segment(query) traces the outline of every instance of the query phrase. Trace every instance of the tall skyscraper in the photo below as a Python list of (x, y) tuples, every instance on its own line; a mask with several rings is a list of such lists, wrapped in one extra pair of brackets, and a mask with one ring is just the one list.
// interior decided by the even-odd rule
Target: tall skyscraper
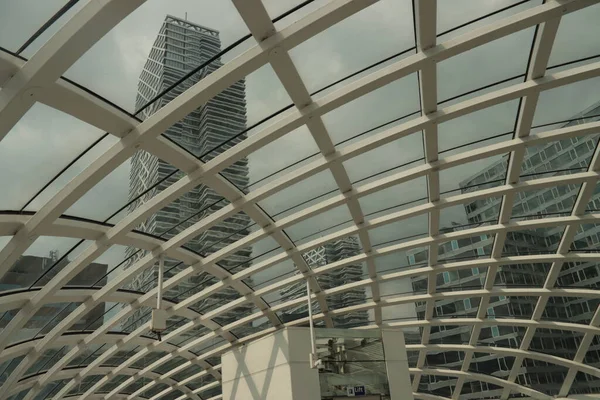
[[(310, 267), (315, 268), (354, 256), (361, 253), (357, 237), (351, 236), (342, 239), (326, 243), (325, 245), (304, 253), (304, 257)], [(364, 272), (361, 264), (358, 263), (336, 269), (329, 273), (319, 275), (318, 281), (322, 289), (328, 289), (340, 286), (363, 279)], [(356, 288), (351, 290), (327, 297), (328, 309), (333, 310), (364, 303), (366, 297), (364, 288)], [(339, 328), (366, 325), (368, 321), (368, 312), (364, 310), (333, 317), (334, 326)], [(294, 285), (285, 288), (280, 291), (281, 298), (287, 301), (306, 295), (306, 285), (303, 281)], [(286, 322), (308, 316), (308, 309), (306, 304), (302, 304), (286, 310), (281, 315), (282, 320)], [(313, 312), (318, 312), (318, 305), (314, 304)]]
[[(532, 179), (581, 172), (587, 169), (598, 141), (598, 134), (552, 142), (536, 147), (528, 147), (522, 167), (521, 180)], [(570, 184), (517, 193), (512, 210), (512, 220), (570, 215), (581, 184)], [(551, 253), (556, 251), (564, 230), (564, 226), (541, 229), (508, 232), (502, 256)], [(526, 358), (517, 380), (522, 385), (553, 395), (557, 394), (565, 378), (566, 368)], [(599, 304), (599, 299), (550, 297), (541, 319), (588, 324)], [(551, 264), (506, 264), (498, 268), (495, 285), (501, 287), (543, 287)], [(574, 358), (583, 335), (575, 333), (567, 335), (558, 330), (538, 329), (529, 347), (533, 351), (551, 354), (569, 359)], [(489, 234), (446, 242), (439, 246), (439, 262), (450, 262), (490, 255), (494, 237)], [(594, 262), (564, 263), (555, 286), (600, 288), (600, 265)], [(536, 305), (537, 297), (499, 297), (491, 297), (486, 318), (530, 318)], [(456, 271), (447, 271), (437, 275), (436, 287), (438, 291), (481, 288), (485, 280), (486, 268), (475, 268)], [(460, 183), (463, 193), (480, 190), (503, 184), (509, 160), (505, 157)], [(492, 326), (481, 330), (480, 341), (485, 345), (518, 348), (525, 333), (524, 327)], [(501, 204), (501, 197), (476, 200), (464, 205), (469, 228), (475, 224), (496, 223)], [(504, 357), (491, 354), (476, 353), (470, 371), (508, 378), (515, 357)], [(436, 302), (434, 317), (464, 316), (475, 317), (480, 298), (461, 300), (444, 300)], [(467, 343), (470, 337), (470, 327), (466, 326), (431, 327), (430, 343)], [(583, 225), (576, 235), (572, 250), (598, 250), (600, 241), (598, 225)], [(427, 364), (451, 368), (461, 368), (463, 352), (428, 353)], [(443, 396), (449, 396), (456, 379), (445, 379), (429, 376), (424, 389)], [(571, 389), (572, 393), (596, 392), (600, 387), (600, 381), (579, 372)], [(469, 393), (485, 391), (485, 397), (498, 397), (502, 390), (480, 382), (466, 382), (461, 398), (469, 398)], [(600, 119), (600, 102), (573, 117), (564, 127)], [(584, 360), (585, 364), (598, 364), (600, 360), (600, 339), (596, 337)], [(407, 253), (411, 266), (427, 262), (427, 250), (417, 249)], [(412, 281), (414, 292), (427, 291), (427, 277), (416, 277)], [(600, 210), (600, 184), (588, 205), (588, 211)], [(417, 305), (417, 313), (422, 317), (425, 312), (425, 303)]]
[[(145, 119), (221, 66), (220, 58), (216, 57), (220, 50), (219, 32), (172, 16), (167, 16), (161, 27), (139, 79), (136, 108), (140, 109), (155, 97), (197, 67), (215, 59), (164, 95), (141, 113), (141, 118)], [(246, 138), (244, 131), (246, 123), (245, 81), (240, 80), (166, 130), (163, 135), (206, 162)], [(229, 203), (206, 185), (200, 184), (147, 219), (137, 229), (166, 239), (170, 238), (225, 206)], [(139, 151), (132, 157), (129, 196), (133, 199), (142, 196), (129, 207), (131, 212), (184, 175), (166, 162), (145, 151)], [(185, 244), (187, 248), (204, 256), (209, 255), (242, 238), (248, 234), (251, 220), (245, 213), (241, 212), (212, 227)], [(164, 297), (181, 300), (194, 294), (217, 281), (208, 274), (199, 273), (167, 291)], [(248, 184), (248, 165), (245, 157), (225, 169), (221, 174), (243, 191)], [(192, 306), (196, 310), (202, 313), (215, 308), (239, 296), (233, 289), (229, 288)], [(232, 272), (248, 267), (251, 247), (238, 250), (220, 262), (221, 266)], [(131, 289), (147, 291), (156, 285), (157, 265), (139, 274), (130, 285)], [(165, 262), (165, 280), (186, 267), (168, 258)], [(149, 310), (142, 309), (130, 319), (131, 330), (146, 321)], [(128, 254), (133, 257), (127, 262), (126, 269), (146, 254), (130, 247)], [(228, 323), (232, 318), (221, 317), (220, 323)]]

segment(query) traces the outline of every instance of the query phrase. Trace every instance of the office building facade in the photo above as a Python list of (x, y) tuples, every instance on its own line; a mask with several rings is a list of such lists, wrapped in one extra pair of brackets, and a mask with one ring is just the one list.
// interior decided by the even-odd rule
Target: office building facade
[[(172, 16), (167, 16), (159, 32), (139, 79), (136, 106), (138, 110), (200, 65), (206, 65), (163, 95), (139, 114), (144, 120), (186, 90), (223, 65), (217, 56), (220, 50), (219, 32)], [(245, 82), (240, 80), (166, 130), (164, 136), (206, 162), (210, 160), (246, 138), (244, 132), (246, 124)], [(227, 201), (206, 185), (200, 184), (148, 218), (136, 229), (164, 238), (169, 239), (227, 205)], [(129, 208), (131, 212), (157, 194), (177, 181), (183, 174), (171, 165), (145, 151), (139, 151), (132, 157), (129, 195), (132, 200), (138, 198)], [(241, 212), (201, 233), (185, 244), (187, 248), (203, 256), (209, 255), (248, 235), (251, 220), (245, 213)], [(164, 293), (164, 297), (179, 300), (189, 297), (217, 281), (211, 275), (200, 273)], [(248, 170), (247, 159), (243, 158), (221, 172), (228, 180), (242, 190), (248, 186)], [(191, 307), (202, 313), (215, 308), (240, 295), (229, 287)], [(235, 272), (248, 266), (251, 253), (249, 246), (231, 254), (219, 263), (225, 269)], [(136, 276), (129, 288), (146, 292), (156, 285), (158, 269), (156, 265)], [(165, 280), (187, 267), (168, 258), (165, 262)], [(130, 329), (134, 329), (147, 319), (149, 310), (142, 310), (129, 320)], [(131, 257), (125, 267), (129, 267), (146, 254), (130, 248), (128, 252)], [(224, 319), (220, 323), (226, 324), (228, 320)]]
[[(598, 134), (562, 140), (528, 148), (522, 166), (520, 181), (586, 171), (598, 142)], [(533, 191), (518, 192), (514, 198), (511, 220), (519, 220), (570, 215), (581, 184), (570, 184)], [(510, 231), (506, 238), (502, 256), (555, 253), (565, 227), (553, 227), (545, 229)], [(557, 394), (566, 376), (567, 368), (526, 358), (517, 380), (519, 384), (553, 395)], [(541, 319), (588, 324), (599, 304), (600, 300), (562, 297), (550, 297)], [(506, 264), (498, 268), (495, 283), (496, 287), (543, 287), (551, 264)], [(439, 245), (439, 262), (449, 262), (490, 256), (494, 235), (479, 236), (450, 241)], [(567, 335), (557, 330), (538, 329), (529, 349), (573, 360), (583, 335)], [(600, 288), (600, 267), (596, 262), (581, 263), (564, 263), (555, 286)], [(500, 297), (491, 297), (486, 318), (530, 318), (536, 305), (537, 297)], [(486, 268), (475, 268), (444, 272), (436, 276), (436, 291), (447, 291), (459, 288), (464, 290), (481, 288), (485, 282)], [(460, 183), (463, 194), (503, 184), (509, 160), (505, 157)], [(498, 197), (475, 200), (465, 205), (467, 228), (482, 224), (497, 222), (502, 199)], [(518, 348), (525, 332), (524, 327), (492, 326), (482, 329), (480, 340), (482, 345)], [(469, 370), (505, 378), (509, 375), (514, 358), (476, 353)], [(435, 303), (434, 317), (464, 316), (475, 317), (479, 303), (478, 298), (459, 300), (443, 300)], [(432, 327), (430, 343), (467, 343), (472, 329), (467, 326)], [(594, 225), (583, 225), (577, 233), (571, 251), (597, 250), (600, 239), (600, 229)], [(485, 383), (472, 381), (465, 384), (460, 398), (480, 398), (484, 392), (485, 397), (498, 397), (503, 390)], [(428, 353), (427, 362), (438, 367), (461, 368), (463, 353), (459, 352)], [(457, 380), (428, 376), (422, 381), (423, 389), (442, 395), (450, 395)], [(600, 387), (598, 380), (579, 372), (572, 387), (572, 393), (587, 393), (597, 391)], [(600, 113), (600, 102), (572, 118), (564, 127), (597, 120)], [(600, 341), (595, 338), (583, 362), (596, 365), (600, 365)], [(427, 250), (417, 249), (407, 253), (409, 265), (427, 264)], [(414, 292), (427, 292), (427, 277), (419, 277), (412, 280)], [(600, 210), (600, 191), (597, 187), (588, 206), (588, 211)], [(417, 313), (422, 317), (425, 312), (425, 303), (417, 304)]]

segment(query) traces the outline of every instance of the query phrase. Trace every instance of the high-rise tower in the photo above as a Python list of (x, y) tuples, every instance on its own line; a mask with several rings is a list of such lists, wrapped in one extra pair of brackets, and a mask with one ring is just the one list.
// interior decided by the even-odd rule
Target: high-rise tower
[[(172, 16), (167, 16), (158, 34), (139, 79), (136, 106), (138, 111), (158, 95), (199, 66), (207, 64), (140, 112), (141, 119), (145, 119), (221, 66), (219, 32)], [(246, 111), (244, 80), (240, 80), (166, 130), (163, 135), (206, 162), (245, 139)], [(143, 231), (168, 239), (225, 206), (229, 203), (206, 185), (200, 184), (151, 216), (137, 228)], [(132, 157), (129, 194), (131, 200), (142, 196), (129, 207), (131, 212), (184, 175), (171, 165), (145, 151), (139, 151)], [(187, 243), (186, 247), (204, 256), (209, 255), (249, 234), (250, 218), (244, 213), (239, 213), (205, 231)], [(203, 272), (188, 279), (167, 291), (163, 296), (179, 300), (188, 298), (216, 281)], [(248, 170), (247, 159), (243, 158), (221, 172), (228, 180), (242, 190), (248, 185)], [(192, 305), (196, 311), (205, 312), (224, 304), (239, 295), (231, 288)], [(244, 248), (233, 253), (220, 262), (221, 266), (233, 272), (247, 267), (251, 252), (251, 248)], [(131, 289), (147, 291), (156, 285), (157, 271), (156, 265), (140, 273), (130, 284)], [(185, 267), (168, 258), (165, 262), (165, 280)], [(128, 254), (133, 255), (126, 267), (130, 267), (145, 254), (130, 247)], [(130, 319), (133, 330), (138, 325), (137, 320), (146, 321), (140, 314), (149, 310), (143, 310)], [(228, 323), (224, 317), (222, 323)]]

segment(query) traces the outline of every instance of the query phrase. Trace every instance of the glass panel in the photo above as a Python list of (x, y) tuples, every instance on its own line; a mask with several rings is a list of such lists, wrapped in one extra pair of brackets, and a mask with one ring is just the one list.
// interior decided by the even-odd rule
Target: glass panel
[(155, 395), (161, 392), (169, 387), (170, 386), (164, 383), (157, 383), (159, 384), (154, 384), (150, 389), (142, 393), (142, 396), (146, 398), (151, 398)]
[(273, 219), (278, 220), (284, 217), (330, 198), (339, 193), (338, 187), (330, 171), (325, 170), (291, 186), (259, 202), (259, 204)]
[(133, 356), (138, 351), (142, 348), (138, 345), (127, 344), (121, 348), (110, 357), (106, 361), (101, 364), (104, 366), (118, 366), (125, 362), (129, 358)]
[(324, 236), (348, 226), (348, 222), (352, 223), (352, 217), (348, 208), (345, 204), (326, 211), (322, 213), (297, 223), (285, 229), (285, 231), (293, 242), (302, 243), (317, 238), (317, 236)]
[[(129, 179), (131, 171), (131, 163), (126, 161), (105, 177), (87, 192), (68, 209), (64, 214), (98, 221), (105, 221), (109, 219), (115, 211), (119, 210), (121, 206), (127, 203), (129, 188)], [(120, 213), (122, 217), (126, 213)]]
[[(101, 140), (75, 162), (35, 197), (31, 197), (32, 201), (23, 209), (26, 211), (37, 211), (54, 197), (58, 192), (61, 189), (108, 149), (119, 140), (115, 137), (106, 133)], [(115, 199), (111, 196), (107, 196), (107, 193), (100, 191), (95, 191), (97, 198), (98, 206), (104, 210), (104, 207), (115, 207), (114, 200), (123, 201), (122, 189), (115, 183)], [(71, 209), (70, 212), (81, 212), (81, 210)], [(38, 169), (35, 174), (39, 173)], [(86, 215), (84, 212), (82, 216)], [(60, 146), (64, 147), (64, 144)]]
[(425, 366), (431, 368), (444, 368), (456, 370), (460, 370), (462, 366), (464, 358), (464, 353), (459, 351), (439, 351), (437, 352), (428, 352), (426, 358), (425, 362)]
[[(35, 283), (36, 285), (45, 283), (69, 262), (68, 256), (64, 257), (79, 241), (76, 239), (46, 236), (41, 236), (27, 249), (23, 256), (20, 257), (0, 280), (0, 290), (3, 291), (28, 287)], [(87, 246), (83, 243), (68, 255), (74, 257)]]
[[(414, 47), (413, 21), (411, 11), (411, 2), (407, 0), (382, 0), (340, 22), (314, 37), (301, 44), (290, 51), (290, 55), (310, 92), (320, 88), (347, 75), (401, 51)], [(329, 61), (323, 64), (323, 60)]]
[[(503, 265), (497, 270), (494, 286), (513, 287), (543, 287), (548, 272), (551, 264), (547, 263), (542, 263), (530, 264), (525, 264)], [(504, 316), (509, 316), (505, 306), (506, 298), (499, 300), (499, 306), (493, 306), (497, 310), (495, 315)], [(513, 236), (514, 232), (509, 232), (506, 239), (505, 252), (506, 246), (510, 246), (514, 243)], [(511, 254), (502, 254), (505, 256)]]
[(471, 333), (471, 326), (451, 325), (444, 325), (440, 326), (432, 326), (431, 329), (430, 344), (461, 344), (468, 343), (470, 339)]
[(161, 400), (175, 400), (184, 396), (183, 392), (179, 390), (173, 390), (161, 398)]
[[(388, 307), (382, 307), (382, 320), (390, 322), (412, 320), (417, 320), (417, 308), (414, 302), (407, 302)], [(410, 295), (417, 292), (414, 288), (414, 278), (408, 278), (385, 282), (380, 283), (380, 294), (383, 299), (398, 296)], [(418, 337), (418, 342), (420, 342), (420, 333), (416, 333), (409, 331), (405, 331), (405, 339), (406, 343), (411, 343), (411, 340), (414, 340), (416, 334)], [(373, 310), (369, 310), (369, 314), (374, 318)]]
[(120, 393), (127, 394), (132, 394), (143, 387), (143, 386), (152, 381), (150, 378), (142, 377), (140, 377), (131, 384), (124, 388)]
[(133, 363), (131, 367), (134, 368), (138, 369), (142, 369), (150, 365), (167, 355), (169, 353), (162, 351), (155, 351), (144, 356), (140, 359)]
[(564, 263), (556, 284), (557, 287), (572, 287), (595, 288), (600, 287), (600, 278), (599, 280), (600, 273), (599, 264), (596, 262), (582, 262), (578, 263)]
[(362, 154), (343, 163), (351, 182), (356, 183), (363, 180), (374, 177), (378, 179), (416, 167), (424, 163), (423, 142), (423, 138), (421, 132), (417, 133), (407, 136)]
[[(503, 103), (439, 124), (438, 129), (439, 149), (440, 153), (459, 146), (464, 146), (483, 139), (492, 138), (499, 136), (504, 140), (508, 140), (513, 130), (517, 114), (519, 100), (514, 100)], [(475, 146), (472, 145), (467, 148), (461, 148), (460, 151), (472, 150), (477, 147), (488, 146), (501, 140), (486, 140)], [(443, 154), (446, 157), (450, 154)]]
[(194, 375), (202, 372), (203, 370), (204, 369), (196, 364), (192, 364), (187, 368), (180, 372), (179, 372), (171, 377), (176, 381), (180, 382)]
[(597, 94), (600, 89), (600, 78), (592, 78), (541, 92), (537, 105), (533, 122), (535, 125), (573, 118), (577, 115), (583, 114), (597, 107), (598, 98)]
[(59, 392), (71, 379), (62, 379), (64, 380), (59, 380), (49, 383), (43, 387), (38, 394), (33, 400), (42, 400), (46, 399), (51, 398)]
[(391, 213), (422, 204), (427, 198), (427, 182), (425, 177), (421, 177), (410, 181), (381, 190), (358, 199), (364, 215), (367, 217), (380, 213)]
[(592, 251), (598, 248), (599, 238), (598, 234), (600, 225), (591, 223), (593, 224), (582, 224), (579, 228), (576, 236), (571, 246), (571, 251)]
[(506, 173), (507, 155), (498, 155), (460, 165), (456, 167), (440, 170), (440, 190), (443, 195), (452, 195), (495, 187), (504, 184)]
[(68, 363), (67, 367), (71, 367), (84, 366), (90, 363), (99, 356), (111, 346), (107, 344), (93, 344), (78, 353), (79, 354)]
[[(256, 290), (287, 278), (298, 272), (293, 261), (288, 259), (288, 260), (270, 267), (265, 270), (252, 275), (248, 278), (247, 278), (242, 281), (254, 290)], [(264, 299), (268, 302), (270, 301)]]
[(355, 135), (382, 124), (386, 124), (393, 120), (401, 118), (420, 110), (417, 78), (416, 74), (411, 74), (363, 96), (328, 113), (323, 116), (323, 121), (333, 141), (336, 145), (340, 142), (351, 138)]
[(127, 375), (116, 375), (118, 376), (113, 377), (110, 381), (98, 389), (97, 393), (109, 393), (122, 383), (130, 377)]
[(503, 252), (503, 256), (521, 255), (542, 254), (554, 253), (557, 249), (565, 228), (564, 226), (556, 226), (558, 227), (542, 228), (527, 230), (521, 230), (508, 233)]
[[(438, 78), (438, 96), (441, 101), (477, 88), (506, 79), (515, 77), (526, 73), (527, 64), (534, 34), (534, 29), (530, 28), (493, 41), (443, 61), (437, 64)], [(442, 37), (440, 41), (446, 39)]]
[(70, 348), (69, 346), (62, 346), (64, 347), (55, 348), (47, 350), (31, 365), (25, 373), (24, 377), (35, 375), (43, 371), (47, 371), (55, 364), (65, 355), (69, 352)]
[(472, 236), (440, 243), (438, 246), (438, 260), (448, 262), (460, 260), (471, 259), (490, 256), (494, 239), (494, 234)]
[(65, 0), (52, 0), (46, 1), (41, 4), (35, 0), (25, 0), (16, 2), (12, 1), (3, 1), (0, 6), (2, 10), (0, 17), (0, 46), (9, 50), (15, 52), (39, 29), (62, 7), (68, 2)]
[[(600, 33), (597, 22), (600, 18), (600, 5), (595, 5), (566, 15), (561, 19), (558, 31), (555, 38), (549, 62), (551, 66), (591, 56), (597, 56), (600, 52), (600, 47), (598, 41), (592, 39)], [(576, 41), (577, 45), (573, 46)]]
[(9, 376), (20, 363), (23, 360), (24, 356), (20, 356), (13, 359), (11, 359), (7, 360), (2, 363), (0, 363), (0, 383), (4, 384), (4, 383), (8, 378)]
[[(188, 298), (196, 294), (218, 282), (218, 280), (213, 276), (207, 273), (200, 273), (184, 280), (173, 288), (170, 292), (171, 296), (169, 298), (179, 302)], [(232, 299), (226, 296), (234, 296), (233, 298), (237, 297), (237, 292), (230, 288), (226, 288), (224, 293), (220, 292), (209, 297), (201, 300), (191, 307), (193, 310), (205, 312), (207, 307), (211, 307), (218, 303), (220, 304), (227, 298)]]
[(187, 361), (186, 359), (182, 357), (177, 356), (172, 359), (162, 364), (153, 370), (153, 372), (160, 374), (164, 374), (182, 364), (186, 362)]
[(422, 235), (426, 235), (428, 231), (428, 215), (424, 214), (413, 217), (388, 224), (369, 230), (369, 236), (374, 247), (376, 246), (387, 245), (394, 243), (395, 244), (404, 241), (408, 241), (416, 238)]
[[(107, 251), (97, 258), (94, 262), (90, 264), (77, 276), (75, 278), (68, 282), (67, 286), (79, 286), (83, 285), (96, 287), (103, 286), (113, 278), (123, 272), (127, 259), (126, 255), (127, 251), (127, 247), (119, 245), (112, 245)], [(86, 276), (87, 278), (85, 282), (77, 281), (78, 276)]]
[[(136, 97), (138, 77), (146, 64), (146, 69), (153, 67), (152, 63), (145, 63), (155, 43), (157, 55), (160, 49), (167, 47), (170, 65), (187, 71), (199, 65), (218, 52), (247, 33), (247, 28), (232, 4), (209, 0), (200, 2), (189, 0), (173, 3), (165, 3), (159, 0), (154, 0), (145, 3), (130, 14), (91, 48), (67, 71), (66, 76), (84, 85), (129, 111), (133, 111)], [(179, 50), (182, 43), (192, 42), (191, 48), (183, 51)], [(160, 32), (165, 35), (155, 41)], [(180, 72), (176, 77), (182, 76), (184, 72)]]
[(193, 353), (197, 355), (201, 355), (217, 348), (227, 343), (227, 341), (219, 336), (214, 338), (203, 341), (200, 345), (192, 346), (189, 350)]
[(244, 338), (248, 336), (262, 331), (273, 326), (270, 321), (267, 317), (262, 317), (253, 321), (249, 324), (245, 324), (240, 327), (235, 328), (231, 330), (231, 333), (239, 339)]
[(442, 209), (440, 213), (440, 231), (445, 232), (449, 232), (460, 229), (460, 227), (473, 228), (481, 224), (493, 224), (497, 222), (501, 204), (502, 197), (493, 197), (474, 200), (463, 205), (459, 205)]
[[(176, 125), (168, 130), (165, 134), (205, 162), (207, 162), (236, 144), (261, 131), (266, 125), (261, 122), (266, 118), (270, 118), (282, 111), (281, 106), (291, 104), (291, 100), (269, 64), (267, 64), (249, 75), (243, 80), (224, 90), (212, 99), (203, 107), (190, 114), (182, 120), (182, 126)], [(240, 188), (248, 185), (246, 166), (248, 160), (244, 158), (224, 170), (223, 174)], [(200, 129), (203, 136), (198, 141), (190, 135), (197, 135)]]
[(598, 138), (597, 136), (588, 135), (564, 140), (550, 142), (540, 146), (528, 147), (522, 166), (521, 177), (525, 177), (527, 180), (555, 175), (564, 175), (572, 173), (585, 172), (588, 167), (594, 151), (596, 147)]
[[(586, 299), (579, 298), (557, 297), (549, 297), (545, 308), (542, 315), (542, 320), (550, 321), (566, 321), (574, 323), (585, 323), (586, 318), (589, 322), (591, 315)], [(571, 358), (574, 355), (574, 350), (577, 345), (573, 342)], [(565, 343), (558, 348), (565, 348)], [(548, 346), (547, 348), (551, 349), (552, 347)]]
[[(424, 259), (418, 259), (412, 258), (409, 262), (409, 257), (406, 252), (395, 252), (387, 255), (376, 257), (374, 260), (378, 275), (386, 274), (405, 269), (411, 269), (426, 264), (427, 258), (427, 253), (423, 254)], [(420, 252), (420, 249), (412, 249), (407, 252)]]
[(531, 191), (518, 192), (514, 202), (511, 219), (520, 218), (537, 218), (552, 217), (570, 214), (573, 208), (576, 197), (582, 184), (571, 184), (569, 185), (562, 185), (554, 187)]
[[(103, 135), (102, 131), (66, 114), (37, 102), (11, 130), (0, 145), (0, 169), (5, 172), (0, 178), (0, 183), (3, 188), (1, 210), (20, 210), (56, 175), (65, 167), (69, 161), (73, 160)], [(61, 180), (61, 185), (57, 182), (55, 186), (63, 187), (67, 181)]]
[(282, 176), (291, 172), (291, 168), (296, 169), (301, 167), (313, 161), (319, 153), (319, 149), (307, 127), (304, 125), (299, 128), (272, 142), (252, 153), (248, 157), (249, 172), (248, 173), (249, 179), (247, 187), (237, 187), (243, 190), (248, 190), (252, 191)]
[[(196, 390), (209, 384), (215, 381), (215, 380), (214, 376), (210, 375), (203, 375), (203, 376), (193, 380), (188, 383), (186, 383), (186, 386), (192, 390)], [(205, 398), (204, 395), (203, 398)]]
[(210, 332), (207, 327), (201, 326), (197, 326), (169, 340), (169, 343), (179, 347), (183, 346), (189, 342), (195, 339), (202, 337)]
[(86, 393), (85, 392), (89, 389), (98, 381), (103, 378), (103, 375), (91, 375), (83, 377), (80, 382), (76, 383), (72, 389), (68, 392), (67, 396)]
[[(468, 30), (472, 30), (495, 21), (517, 13), (524, 10), (541, 4), (541, 0), (527, 1), (523, 4), (518, 4), (524, 2), (517, 0), (500, 0), (492, 2), (476, 2), (474, 3), (469, 0), (440, 0), (437, 5), (437, 29), (438, 35), (464, 24), (469, 24), (466, 28), (455, 30), (453, 33), (444, 35), (440, 40), (447, 40), (452, 37), (462, 34)], [(487, 17), (475, 22), (471, 21), (487, 16)], [(491, 16), (487, 15), (494, 14)]]

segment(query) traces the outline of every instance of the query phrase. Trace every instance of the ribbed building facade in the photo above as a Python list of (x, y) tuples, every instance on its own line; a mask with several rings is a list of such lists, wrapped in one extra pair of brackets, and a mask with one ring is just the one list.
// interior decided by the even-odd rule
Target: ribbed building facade
[[(221, 66), (220, 59), (214, 57), (221, 51), (218, 31), (167, 15), (139, 78), (136, 108), (141, 109), (149, 102), (192, 70), (214, 58), (214, 60), (168, 92), (140, 113), (141, 118), (145, 119)], [(163, 135), (206, 162), (246, 138), (244, 132), (246, 124), (245, 81), (240, 80), (166, 130)], [(136, 229), (167, 239), (171, 238), (229, 203), (206, 185), (200, 184), (147, 219)], [(183, 173), (148, 152), (139, 151), (132, 157), (130, 177), (130, 200), (143, 195), (130, 206), (130, 213), (182, 177)], [(242, 238), (248, 234), (251, 220), (245, 213), (239, 213), (212, 227), (184, 245), (205, 257)], [(215, 282), (214, 277), (201, 273), (166, 291), (164, 297), (180, 300), (189, 297)], [(228, 180), (242, 190), (248, 186), (248, 168), (247, 159), (243, 158), (221, 172)], [(191, 306), (202, 313), (224, 304), (239, 295), (230, 288)], [(248, 266), (252, 248), (247, 248), (236, 251), (218, 264), (234, 272)], [(156, 285), (157, 271), (156, 266), (139, 273), (130, 285), (130, 289), (147, 291)], [(187, 267), (167, 258), (165, 262), (165, 280)], [(148, 310), (143, 310), (130, 319), (129, 329), (133, 329), (147, 319)], [(132, 248), (127, 251), (132, 257), (128, 262), (127, 269), (145, 254)]]
[[(304, 258), (312, 269), (352, 257), (360, 253), (360, 247), (356, 237), (351, 236), (339, 240), (333, 241), (303, 254)], [(322, 290), (337, 287), (364, 279), (364, 273), (362, 264), (358, 263), (336, 269), (329, 273), (318, 275), (318, 282)], [(330, 296), (326, 298), (329, 310), (333, 310), (364, 303), (366, 296), (364, 288), (358, 288)], [(368, 312), (363, 310), (332, 317), (335, 327), (348, 327), (366, 325), (368, 321)], [(289, 286), (280, 291), (282, 300), (288, 301), (306, 295), (306, 286), (305, 281)], [(308, 309), (306, 304), (302, 304), (293, 308), (287, 309), (283, 312), (281, 318), (285, 322), (308, 316)], [(313, 312), (319, 312), (318, 302), (313, 304)]]
[[(528, 148), (522, 166), (521, 181), (586, 171), (598, 142), (598, 134), (562, 140)], [(581, 185), (572, 184), (516, 193), (511, 220), (553, 217), (570, 214)], [(552, 253), (556, 252), (564, 227), (508, 232), (502, 256)], [(567, 368), (525, 358), (516, 382), (554, 396), (558, 393), (567, 373)], [(599, 304), (599, 299), (550, 297), (541, 319), (588, 324)], [(551, 264), (505, 264), (498, 268), (495, 283), (496, 287), (543, 287)], [(574, 333), (567, 335), (557, 330), (537, 329), (529, 349), (573, 360), (583, 335)], [(491, 234), (446, 242), (439, 246), (439, 262), (450, 262), (490, 255), (494, 238)], [(555, 286), (600, 288), (600, 267), (596, 262), (564, 264)], [(491, 297), (486, 318), (531, 318), (538, 297), (500, 297)], [(457, 288), (480, 289), (485, 281), (486, 268), (475, 268), (437, 274), (436, 291), (448, 291)], [(480, 190), (504, 184), (508, 161), (505, 157), (459, 184), (463, 193)], [(519, 348), (525, 332), (524, 327), (492, 326), (481, 329), (480, 345)], [(479, 224), (496, 223), (501, 205), (501, 197), (476, 200), (464, 205), (469, 228)], [(507, 378), (515, 358), (476, 353), (470, 371)], [(475, 318), (480, 298), (436, 301), (434, 317), (466, 316)], [(432, 327), (430, 343), (465, 343), (469, 341), (471, 328), (467, 326)], [(584, 225), (577, 233), (572, 251), (599, 250), (600, 226)], [(498, 397), (503, 390), (482, 382), (466, 382), (460, 398)], [(428, 353), (427, 365), (456, 369), (462, 366), (463, 352)], [(451, 395), (456, 379), (438, 379), (431, 376), (421, 380), (422, 389), (444, 396)], [(600, 380), (578, 372), (571, 393), (597, 392), (600, 388)], [(600, 102), (572, 118), (565, 126), (598, 120)], [(600, 366), (600, 342), (596, 336), (583, 363)], [(427, 263), (427, 250), (415, 250), (408, 253), (409, 265)], [(413, 290), (417, 292), (427, 292), (427, 277), (419, 277), (412, 280)], [(600, 210), (600, 192), (597, 188), (588, 206), (588, 211)], [(424, 317), (425, 303), (417, 304), (417, 315)], [(463, 229), (467, 227), (456, 227), (451, 230)]]

